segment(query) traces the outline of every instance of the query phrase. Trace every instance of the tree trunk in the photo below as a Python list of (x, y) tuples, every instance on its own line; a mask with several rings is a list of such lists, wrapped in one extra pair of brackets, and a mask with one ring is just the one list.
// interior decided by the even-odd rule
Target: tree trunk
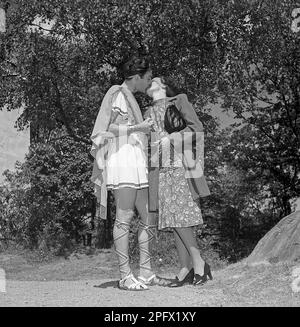
[(258, 243), (254, 250), (246, 260), (246, 263), (250, 264), (261, 263), (292, 262), (293, 261), (300, 260), (300, 211), (296, 211), (279, 221), (279, 223), (272, 228)]
[(110, 191), (108, 192), (107, 215), (107, 219), (105, 220), (98, 218), (97, 217), (96, 230), (96, 242), (95, 246), (98, 248), (111, 248), (111, 247), (113, 243), (113, 232), (112, 234), (113, 226), (113, 219), (114, 213), (113, 202), (114, 200), (112, 196)]

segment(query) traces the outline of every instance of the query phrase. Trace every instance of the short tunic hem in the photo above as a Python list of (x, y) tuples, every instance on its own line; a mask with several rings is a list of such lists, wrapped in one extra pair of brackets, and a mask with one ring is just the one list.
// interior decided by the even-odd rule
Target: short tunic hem
[(170, 226), (171, 225), (165, 226), (158, 226), (158, 230), (163, 231), (172, 231), (173, 228), (183, 228), (196, 227), (204, 224), (203, 223), (201, 220), (199, 223), (195, 223), (186, 225), (181, 224), (177, 226), (178, 225), (174, 225)]
[(111, 184), (107, 184), (107, 189), (112, 189), (129, 188), (140, 189), (147, 188), (149, 187), (148, 183), (137, 184), (131, 183), (120, 183), (116, 185)]

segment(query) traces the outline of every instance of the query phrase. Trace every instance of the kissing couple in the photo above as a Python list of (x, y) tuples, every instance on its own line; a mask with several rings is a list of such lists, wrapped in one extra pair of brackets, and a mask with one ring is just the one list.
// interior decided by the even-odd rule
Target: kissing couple
[[(158, 285), (172, 287), (179, 287), (186, 284), (201, 285), (213, 277), (209, 264), (202, 259), (193, 228), (204, 223), (200, 206), (200, 198), (210, 194), (203, 171), (203, 126), (186, 95), (180, 93), (170, 80), (165, 77), (152, 77), (152, 71), (148, 60), (144, 57), (133, 56), (122, 67), (124, 82), (120, 85), (113, 85), (104, 96), (91, 136), (92, 144), (91, 153), (94, 158), (92, 177), (97, 204), (97, 217), (106, 219), (107, 207), (107, 190), (113, 190), (116, 206), (116, 215), (113, 230), (115, 252), (118, 258), (120, 272), (119, 289), (133, 291), (148, 290), (150, 285)], [(173, 230), (180, 263), (180, 269), (175, 279), (166, 279), (156, 275), (151, 265), (150, 245), (156, 230)], [(139, 214), (138, 243), (140, 255), (139, 275), (134, 277), (129, 262), (129, 230), (135, 207)], [(152, 104), (142, 113), (134, 95), (139, 92), (146, 94), (152, 98)]]

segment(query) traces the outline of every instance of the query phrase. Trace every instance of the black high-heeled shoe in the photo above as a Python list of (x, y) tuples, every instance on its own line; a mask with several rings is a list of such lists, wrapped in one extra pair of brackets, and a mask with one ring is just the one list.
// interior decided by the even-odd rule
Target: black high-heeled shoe
[(204, 274), (202, 276), (198, 274), (195, 274), (194, 277), (193, 284), (194, 286), (199, 285), (201, 285), (207, 282), (208, 278), (211, 280), (213, 279), (211, 271), (209, 264), (208, 265), (205, 261), (204, 270)]
[(168, 286), (169, 287), (180, 287), (186, 284), (192, 284), (194, 279), (194, 269), (192, 268), (188, 273), (183, 280), (179, 280), (177, 276), (176, 276), (175, 280), (171, 282)]

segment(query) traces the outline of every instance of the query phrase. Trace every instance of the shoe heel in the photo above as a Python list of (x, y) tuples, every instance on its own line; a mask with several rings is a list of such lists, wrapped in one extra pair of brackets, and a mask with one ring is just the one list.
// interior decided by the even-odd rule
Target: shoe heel
[(180, 281), (179, 280), (177, 276), (176, 278), (173, 282), (169, 284), (169, 287), (178, 287), (182, 286), (186, 284), (193, 284), (194, 278), (194, 269), (192, 268), (188, 273), (184, 279)]
[(211, 281), (213, 278), (209, 264), (208, 265), (205, 261), (205, 273), (209, 278)]
[(187, 278), (188, 276), (187, 281), (188, 284), (193, 284), (194, 276), (194, 269), (192, 268), (189, 272)]

